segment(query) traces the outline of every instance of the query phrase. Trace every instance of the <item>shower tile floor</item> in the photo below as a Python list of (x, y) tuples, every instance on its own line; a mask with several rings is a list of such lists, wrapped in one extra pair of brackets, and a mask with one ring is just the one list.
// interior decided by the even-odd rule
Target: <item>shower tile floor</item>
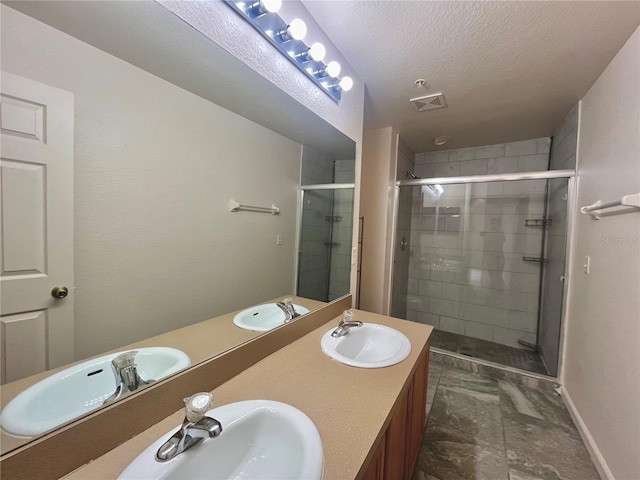
[(431, 359), (428, 389), (428, 422), (413, 480), (600, 480), (599, 476), (560, 396), (556, 395), (551, 382), (541, 382), (536, 389), (506, 380), (499, 380), (442, 364)]
[(549, 374), (538, 353), (525, 348), (516, 348), (484, 340), (439, 330), (434, 330), (432, 338), (432, 346), (444, 350), (516, 368), (535, 373), (547, 375)]

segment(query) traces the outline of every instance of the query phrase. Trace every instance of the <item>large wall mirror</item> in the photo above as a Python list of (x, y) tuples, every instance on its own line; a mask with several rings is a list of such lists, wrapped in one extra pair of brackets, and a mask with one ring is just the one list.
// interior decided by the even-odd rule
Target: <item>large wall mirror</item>
[[(33, 2), (3, 2), (2, 9), (2, 132), (2, 387), (2, 454), (52, 430), (143, 388), (146, 381), (157, 381), (259, 336), (288, 317), (284, 297), (291, 297), (297, 314), (313, 310), (349, 292), (355, 143), (156, 2)], [(61, 387), (55, 374), (74, 365), (75, 383)], [(250, 209), (231, 212), (231, 199), (245, 205), (280, 209), (277, 214)], [(21, 398), (23, 407), (6, 414), (7, 404), (30, 389), (34, 396)], [(142, 383), (121, 385), (134, 364)], [(337, 187), (301, 192), (308, 183), (341, 184)], [(244, 311), (247, 329), (233, 321)], [(264, 328), (255, 327), (262, 318), (275, 322)], [(137, 350), (133, 357), (115, 355)], [(33, 392), (33, 385), (44, 385), (44, 390)], [(29, 417), (23, 422), (17, 417), (26, 411)]]

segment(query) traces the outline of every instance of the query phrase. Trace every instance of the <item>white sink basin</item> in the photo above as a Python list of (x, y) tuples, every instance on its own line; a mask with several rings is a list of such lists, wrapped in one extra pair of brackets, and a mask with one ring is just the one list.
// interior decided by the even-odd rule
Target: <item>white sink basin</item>
[[(234, 317), (233, 321), (235, 325), (241, 328), (254, 331), (268, 331), (280, 325), (284, 324), (286, 317), (284, 313), (276, 303), (268, 303), (251, 307), (240, 312)], [(296, 311), (301, 315), (308, 313), (309, 309), (297, 304), (293, 304)]]
[(287, 404), (265, 400), (253, 400), (229, 404), (208, 411), (206, 415), (220, 421), (223, 431), (218, 437), (205, 440), (168, 461), (160, 462), (155, 459), (157, 450), (179, 427), (169, 431), (138, 456), (119, 476), (119, 480), (162, 479), (237, 479), (248, 480), (321, 479), (323, 470), (323, 448), (319, 433), (312, 421), (301, 411)]
[(399, 331), (386, 326), (366, 322), (362, 327), (352, 327), (347, 334), (338, 338), (333, 338), (331, 334), (335, 328), (328, 331), (321, 339), (321, 346), (324, 353), (330, 357), (346, 365), (363, 368), (379, 368), (394, 365), (406, 359), (411, 351), (411, 345), (409, 339)]
[[(10, 435), (21, 437), (30, 437), (41, 434), (76, 418), (83, 416), (99, 407), (115, 392), (117, 385), (114, 370), (110, 361), (123, 352), (119, 352), (89, 360), (59, 372), (35, 384), (12, 399), (3, 410), (0, 417), (2, 429)], [(190, 359), (183, 351), (166, 347), (136, 348), (137, 353), (135, 357), (138, 374), (145, 380), (159, 380), (191, 365)]]

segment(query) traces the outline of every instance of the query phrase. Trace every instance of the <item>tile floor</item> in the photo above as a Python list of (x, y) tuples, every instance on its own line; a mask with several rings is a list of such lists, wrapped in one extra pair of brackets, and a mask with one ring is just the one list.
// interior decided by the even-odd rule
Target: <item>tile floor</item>
[(488, 341), (440, 330), (434, 330), (432, 338), (432, 346), (448, 351), (496, 363), (507, 366), (518, 368), (526, 371), (548, 375), (548, 372), (541, 359), (539, 354), (531, 350), (524, 348), (516, 348)]
[(496, 379), (443, 364), (432, 359), (430, 366), (428, 392), (428, 423), (413, 480), (600, 480), (599, 476), (561, 398), (555, 392), (551, 382), (541, 382), (535, 389), (513, 381)]

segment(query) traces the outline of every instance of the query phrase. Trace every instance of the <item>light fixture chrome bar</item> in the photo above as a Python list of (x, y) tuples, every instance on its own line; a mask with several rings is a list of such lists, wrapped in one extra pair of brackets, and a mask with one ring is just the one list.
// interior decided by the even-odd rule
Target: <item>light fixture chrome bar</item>
[(327, 190), (350, 189), (355, 189), (355, 183), (336, 183), (334, 184), (325, 184), (307, 185), (303, 185), (299, 188), (304, 191), (309, 190)]
[(438, 185), (451, 184), (477, 183), (505, 181), (524, 180), (552, 179), (557, 178), (570, 178), (575, 176), (575, 171), (570, 169), (558, 170), (501, 174), (478, 175), (470, 176), (448, 177), (440, 177), (420, 179), (402, 180), (397, 180), (396, 185), (401, 187), (406, 186), (422, 186), (440, 184)]
[[(270, 13), (254, 18), (241, 8), (244, 3), (237, 0), (222, 0), (229, 6), (267, 40), (285, 57), (291, 62), (306, 76), (336, 103), (340, 103), (342, 91), (352, 88), (329, 88), (329, 84), (325, 85), (327, 77), (339, 82), (337, 78), (320, 76), (313, 74), (320, 69), (323, 71), (328, 67), (321, 61), (314, 61), (311, 59), (305, 63), (300, 63), (300, 59), (299, 54), (306, 52), (310, 49), (303, 41), (297, 40), (289, 35), (286, 39), (281, 37), (283, 32), (290, 26), (285, 23), (277, 13)], [(352, 84), (352, 79), (348, 79)]]

